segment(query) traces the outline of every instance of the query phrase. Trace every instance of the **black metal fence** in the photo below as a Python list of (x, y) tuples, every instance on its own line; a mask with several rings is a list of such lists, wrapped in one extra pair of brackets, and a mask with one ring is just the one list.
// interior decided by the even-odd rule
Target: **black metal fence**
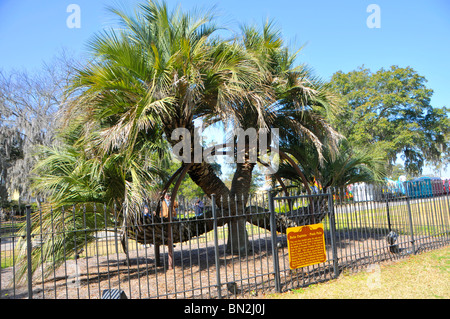
[[(257, 297), (266, 293), (286, 291), (335, 278), (342, 272), (373, 271), (380, 262), (399, 258), (448, 245), (450, 241), (450, 197), (448, 183), (440, 186), (433, 182), (431, 193), (427, 193), (428, 187), (421, 184), (409, 185), (406, 191), (383, 187), (355, 185), (353, 189), (329, 190), (311, 195), (288, 193), (251, 195), (243, 209), (238, 209), (242, 202), (236, 199), (227, 201), (212, 196), (205, 204), (205, 211), (196, 215), (194, 204), (180, 199), (176, 215), (171, 218), (161, 218), (152, 214), (154, 207), (149, 202), (149, 216), (136, 214), (122, 222), (116, 208), (90, 204), (54, 209), (43, 207), (33, 212), (28, 208), (25, 220), (12, 212), (1, 221), (1, 255), (0, 298), (21, 298), (52, 299), (56, 298), (99, 299), (107, 289), (120, 289), (129, 298), (214, 298)], [(323, 228), (326, 256), (326, 261), (292, 270), (286, 230), (294, 226), (321, 224)], [(410, 187), (420, 187), (421, 192), (412, 192)]]

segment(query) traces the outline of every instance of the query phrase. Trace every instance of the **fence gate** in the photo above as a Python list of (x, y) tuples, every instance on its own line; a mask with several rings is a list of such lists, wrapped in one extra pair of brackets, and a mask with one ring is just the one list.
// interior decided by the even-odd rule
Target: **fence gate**
[[(273, 197), (269, 191), (259, 207), (257, 201), (246, 203), (250, 209), (245, 212), (245, 216), (224, 216), (221, 207), (217, 207), (214, 195), (212, 197), (212, 202), (214, 226), (214, 245), (217, 297), (220, 298), (239, 293), (254, 295), (261, 291), (268, 292), (272, 291), (277, 292), (335, 278), (339, 275), (336, 245), (336, 233), (332, 193), (308, 195)], [(288, 232), (296, 230), (300, 228), (304, 230), (319, 226), (321, 233), (317, 232), (305, 240), (296, 241), (297, 246), (302, 244), (306, 247), (304, 254), (311, 253), (312, 238), (319, 239), (317, 247), (325, 252), (324, 260), (318, 263), (309, 263), (300, 267), (291, 267), (290, 258), (296, 258), (295, 254), (299, 249), (288, 251), (293, 245), (288, 244), (289, 239)], [(238, 220), (244, 217), (247, 222), (247, 230), (249, 239), (248, 246), (245, 251), (236, 255), (227, 256), (224, 250), (226, 246), (231, 244), (228, 238), (228, 243), (223, 242), (224, 238), (221, 234), (223, 227), (216, 226), (225, 218)], [(227, 227), (233, 227), (236, 223), (228, 222)]]
[(273, 197), (269, 192), (269, 208), (271, 216), (271, 232), (272, 238), (274, 273), (277, 292), (331, 279), (339, 276), (339, 270), (337, 250), (336, 231), (333, 197), (331, 193), (314, 194), (306, 195)]

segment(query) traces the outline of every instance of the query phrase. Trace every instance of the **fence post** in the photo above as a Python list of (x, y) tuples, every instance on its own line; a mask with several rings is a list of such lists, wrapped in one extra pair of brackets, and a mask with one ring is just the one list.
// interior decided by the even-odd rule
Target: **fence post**
[(328, 189), (327, 195), (328, 199), (329, 220), (330, 226), (330, 230), (331, 244), (333, 256), (333, 263), (334, 275), (336, 279), (339, 275), (338, 257), (337, 253), (336, 236), (336, 223), (334, 209), (333, 196), (331, 190), (332, 189)]
[(272, 246), (273, 264), (275, 280), (275, 288), (276, 292), (281, 292), (279, 264), (277, 246), (277, 235), (275, 215), (274, 205), (274, 201), (271, 193), (268, 190), (267, 195), (268, 193), (268, 197), (270, 216), (270, 224), (271, 236)]
[(26, 209), (26, 230), (27, 252), (27, 270), (28, 292), (28, 298), (31, 299), (33, 298), (32, 283), (32, 258), (31, 260), (32, 252), (31, 231), (31, 206), (27, 204)]
[[(388, 228), (388, 229), (390, 233), (392, 229), (391, 224), (390, 212), (389, 203), (389, 199), (387, 195), (386, 197), (386, 210), (387, 214)], [(381, 191), (380, 197), (381, 197), (383, 190), (382, 188)]]
[(415, 244), (413, 228), (413, 224), (411, 210), (409, 196), (406, 196), (408, 211), (409, 222), (410, 226), (411, 238), (411, 242), (412, 246), (413, 254), (416, 254)]
[(215, 204), (215, 194), (211, 195), (212, 206), (213, 222), (214, 222), (213, 227), (214, 225), (214, 249), (215, 253), (216, 275), (216, 283), (218, 291), (218, 299), (222, 298), (221, 290), (220, 269), (219, 251), (218, 242), (218, 225), (217, 214)]

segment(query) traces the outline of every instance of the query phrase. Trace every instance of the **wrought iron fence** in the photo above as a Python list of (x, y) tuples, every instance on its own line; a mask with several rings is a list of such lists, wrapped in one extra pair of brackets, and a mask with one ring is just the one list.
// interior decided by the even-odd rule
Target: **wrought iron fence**
[[(267, 193), (252, 195), (241, 209), (242, 201), (211, 197), (206, 201), (204, 209), (201, 213), (196, 205), (180, 198), (175, 216), (165, 218), (155, 215), (156, 203), (148, 203), (148, 212), (134, 213), (132, 218), (122, 218), (124, 211), (104, 205), (86, 204), (56, 209), (44, 206), (33, 211), (28, 206), (25, 220), (13, 211), (2, 219), (0, 255), (1, 264), (0, 298), (29, 298), (44, 299), (65, 298), (100, 299), (105, 291), (118, 288), (129, 298), (214, 298), (257, 297), (265, 293), (286, 291), (335, 278), (343, 271), (364, 271), (383, 261), (400, 258), (447, 245), (450, 241), (450, 197), (448, 184), (432, 181), (429, 188), (426, 182), (408, 185), (402, 190), (383, 187), (354, 185), (353, 189), (335, 189), (309, 195), (290, 193)], [(323, 262), (297, 268), (291, 266), (287, 232), (288, 228), (321, 223), (323, 229), (326, 258)], [(135, 212), (143, 208), (127, 208)]]

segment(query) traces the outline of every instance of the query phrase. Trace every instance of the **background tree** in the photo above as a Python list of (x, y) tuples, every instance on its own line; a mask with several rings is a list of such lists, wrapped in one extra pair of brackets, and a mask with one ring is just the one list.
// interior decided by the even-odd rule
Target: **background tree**
[(450, 123), (448, 117), (448, 109), (433, 107), (430, 102), (433, 91), (426, 87), (426, 79), (410, 67), (392, 66), (388, 69), (381, 69), (375, 72), (363, 67), (347, 73), (337, 72), (333, 75), (330, 83), (332, 87), (342, 100), (342, 111), (330, 118), (331, 123), (354, 145), (363, 148), (367, 145), (373, 144), (386, 153), (388, 161), (388, 171), (390, 173), (399, 155), (405, 161), (405, 170), (412, 175), (420, 175), (425, 164), (448, 163), (448, 143), (450, 136)]
[(36, 146), (41, 145), (49, 146), (53, 143), (56, 120), (56, 113), (66, 101), (65, 89), (69, 82), (72, 69), (75, 65), (75, 59), (62, 50), (50, 63), (46, 63), (36, 72), (14, 70), (10, 71), (0, 71), (0, 134), (2, 142), (0, 146), (0, 185), (3, 186), (2, 199), (5, 200), (7, 196), (11, 197), (16, 190), (19, 194), (19, 198), (28, 202), (31, 197), (30, 179), (31, 171), (36, 162)]

